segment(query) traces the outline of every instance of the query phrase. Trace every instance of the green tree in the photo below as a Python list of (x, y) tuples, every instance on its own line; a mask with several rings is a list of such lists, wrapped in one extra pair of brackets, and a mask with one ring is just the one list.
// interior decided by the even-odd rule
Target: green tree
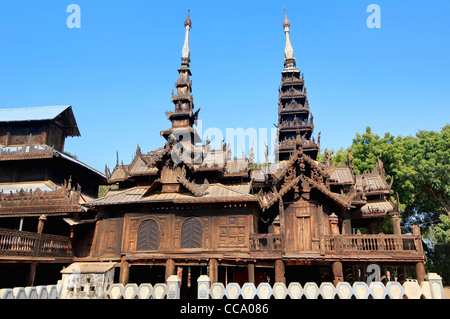
[[(371, 171), (375, 165), (378, 155), (383, 162), (388, 182), (393, 178), (393, 190), (392, 197), (396, 200), (400, 200), (400, 207), (404, 224), (420, 223), (429, 225), (439, 220), (439, 215), (444, 214), (450, 216), (449, 208), (450, 190), (450, 125), (446, 125), (440, 132), (430, 131), (419, 131), (416, 136), (396, 137), (389, 133), (385, 133), (383, 138), (372, 132), (369, 126), (363, 134), (357, 133), (350, 147), (346, 149), (353, 157), (354, 173), (359, 174)], [(344, 151), (340, 150), (333, 160), (335, 164), (344, 160), (348, 164), (344, 155)]]

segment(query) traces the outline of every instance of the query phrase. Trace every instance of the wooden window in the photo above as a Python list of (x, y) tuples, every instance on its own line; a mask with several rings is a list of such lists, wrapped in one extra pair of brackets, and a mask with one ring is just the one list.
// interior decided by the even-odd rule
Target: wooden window
[(137, 250), (157, 250), (159, 245), (159, 227), (156, 221), (152, 219), (144, 220), (140, 225), (138, 229), (137, 244)]
[(181, 235), (181, 248), (201, 248), (202, 244), (202, 229), (201, 222), (197, 219), (193, 218), (189, 218), (182, 224)]

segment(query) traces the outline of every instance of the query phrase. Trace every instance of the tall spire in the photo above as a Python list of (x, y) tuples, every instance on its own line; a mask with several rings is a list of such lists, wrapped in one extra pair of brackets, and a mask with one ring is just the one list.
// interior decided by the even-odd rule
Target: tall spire
[(188, 8), (188, 16), (184, 24), (186, 29), (185, 40), (182, 50), (182, 58), (185, 59), (189, 59), (190, 57), (189, 38), (189, 33), (192, 26), (192, 24), (190, 18), (190, 11)]
[[(172, 123), (172, 127), (161, 132), (162, 136), (167, 139), (172, 135), (179, 135), (186, 134), (190, 135), (190, 140), (195, 143), (201, 140), (193, 127), (198, 117), (199, 109), (194, 112), (194, 101), (192, 93), (192, 82), (190, 79), (191, 74), (190, 67), (189, 33), (192, 25), (190, 18), (190, 13), (188, 8), (188, 16), (184, 24), (186, 30), (185, 39), (182, 51), (181, 63), (181, 67), (178, 69), (179, 77), (175, 84), (175, 91), (172, 91), (172, 96), (171, 101), (174, 105), (174, 110), (166, 113), (167, 117)], [(177, 136), (172, 136), (177, 140), (178, 140)]]
[(283, 22), (283, 26), (286, 38), (286, 44), (284, 53), (285, 55), (285, 63), (286, 67), (295, 67), (295, 63), (294, 52), (292, 45), (291, 45), (289, 36), (290, 32), (290, 23), (288, 19), (287, 18), (286, 12), (286, 8), (284, 8), (285, 18)]
[(288, 160), (292, 152), (296, 149), (297, 145), (301, 145), (304, 153), (315, 159), (318, 152), (318, 146), (312, 137), (312, 133), (314, 128), (313, 117), (310, 111), (304, 79), (302, 74), (296, 66), (295, 58), (293, 56), (293, 50), (290, 42), (289, 35), (290, 22), (287, 18), (285, 9), (285, 18), (283, 22), (283, 26), (286, 37), (286, 41), (284, 65), (279, 93), (278, 124), (278, 144), (276, 150), (279, 160)]

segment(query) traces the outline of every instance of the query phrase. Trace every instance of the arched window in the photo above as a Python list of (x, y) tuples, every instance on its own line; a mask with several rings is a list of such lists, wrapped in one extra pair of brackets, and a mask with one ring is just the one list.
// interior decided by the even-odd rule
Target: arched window
[(181, 235), (181, 248), (201, 248), (202, 244), (202, 230), (201, 223), (198, 219), (194, 218), (189, 218), (182, 224)]
[(138, 229), (137, 244), (137, 250), (157, 250), (159, 245), (159, 227), (156, 221), (152, 219), (144, 220), (140, 225)]

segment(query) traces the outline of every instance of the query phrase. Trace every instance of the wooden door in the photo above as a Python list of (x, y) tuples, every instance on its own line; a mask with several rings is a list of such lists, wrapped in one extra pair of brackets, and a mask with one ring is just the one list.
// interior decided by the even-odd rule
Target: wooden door
[(307, 202), (291, 204), (286, 210), (286, 226), (285, 224), (286, 247), (287, 251), (296, 252), (320, 252), (320, 228), (322, 221), (319, 215), (323, 213), (319, 210), (317, 206), (312, 205)]

